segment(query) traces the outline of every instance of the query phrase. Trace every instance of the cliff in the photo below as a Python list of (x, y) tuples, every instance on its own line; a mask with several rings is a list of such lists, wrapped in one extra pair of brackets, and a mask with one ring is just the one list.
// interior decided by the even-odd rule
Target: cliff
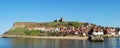
[(28, 28), (35, 27), (40, 27), (53, 28), (64, 26), (66, 27), (73, 26), (76, 28), (80, 27), (83, 23), (79, 22), (47, 22), (43, 23), (33, 22), (18, 22), (14, 23), (13, 27), (8, 31), (3, 34), (6, 35), (32, 35), (30, 34), (34, 35), (38, 35), (41, 34), (39, 33), (43, 31), (34, 30), (30, 31), (29, 32)]
[(92, 32), (104, 32), (104, 34), (109, 34), (109, 32), (116, 33), (117, 35), (120, 30), (120, 28), (106, 27), (102, 26), (98, 26), (94, 24), (90, 23), (76, 22), (46, 22), (42, 23), (36, 22), (17, 22), (15, 23), (14, 23), (13, 27), (8, 31), (3, 34), (6, 35), (16, 35), (14, 36), (19, 35), (23, 35), (27, 36), (25, 35), (32, 36), (62, 36), (69, 35), (67, 36), (71, 35), (74, 36), (76, 31), (78, 34), (76, 35), (81, 35), (81, 32), (86, 34), (87, 35), (92, 34)]

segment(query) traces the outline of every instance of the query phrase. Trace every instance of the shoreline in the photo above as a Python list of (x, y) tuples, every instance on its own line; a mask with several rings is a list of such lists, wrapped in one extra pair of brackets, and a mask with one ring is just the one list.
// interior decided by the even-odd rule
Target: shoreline
[(20, 36), (16, 35), (18, 36), (8, 35), (6, 36), (2, 36), (2, 38), (34, 38), (47, 39), (66, 39), (79, 40), (87, 40), (88, 38), (89, 37), (85, 37), (73, 36)]
[[(47, 39), (66, 39), (79, 40), (87, 40), (88, 38), (88, 36), (29, 36), (17, 35), (1, 35), (0, 38), (34, 38)], [(113, 35), (115, 36), (111, 35), (103, 35), (103, 37), (108, 37), (106, 38), (115, 37), (120, 37), (119, 35)]]

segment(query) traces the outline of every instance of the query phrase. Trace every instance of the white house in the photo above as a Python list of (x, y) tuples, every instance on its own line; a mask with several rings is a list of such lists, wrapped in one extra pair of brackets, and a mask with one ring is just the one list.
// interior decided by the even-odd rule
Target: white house
[(111, 29), (111, 33), (110, 31), (109, 34), (113, 35), (117, 35), (115, 33), (115, 29)]
[(104, 32), (93, 32), (93, 35), (104, 35)]
[(45, 29), (45, 27), (31, 27), (27, 29), (30, 30), (39, 30), (44, 31)]
[(38, 28), (33, 29), (35, 30), (39, 30), (44, 31), (45, 29), (45, 27), (40, 27)]
[(60, 32), (60, 28), (55, 28), (55, 32)]
[(118, 35), (120, 35), (120, 31), (119, 30)]

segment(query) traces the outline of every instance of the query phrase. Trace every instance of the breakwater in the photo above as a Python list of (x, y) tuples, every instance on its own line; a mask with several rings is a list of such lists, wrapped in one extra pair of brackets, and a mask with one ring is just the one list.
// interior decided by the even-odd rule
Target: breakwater
[(91, 41), (99, 42), (103, 42), (104, 40), (103, 36), (95, 36), (91, 35), (90, 38)]

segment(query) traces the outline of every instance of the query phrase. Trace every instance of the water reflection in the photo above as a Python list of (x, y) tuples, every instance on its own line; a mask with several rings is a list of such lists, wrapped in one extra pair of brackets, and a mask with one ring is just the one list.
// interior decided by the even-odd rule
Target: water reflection
[(86, 48), (89, 46), (86, 46), (87, 44), (86, 40), (80, 40), (82, 41), (78, 40), (63, 40), (53, 39), (55, 40), (51, 39), (35, 39), (23, 38), (25, 39), (21, 38), (16, 38), (12, 39), (12, 40), (14, 47), (15, 48)]
[(0, 38), (0, 48), (119, 48), (120, 47), (119, 43), (120, 45), (120, 39), (118, 38), (105, 38), (105, 42), (92, 42), (85, 40), (65, 40), (51, 39), (37, 39), (23, 38)]
[(104, 42), (90, 42), (89, 44), (89, 48), (104, 48)]
[(12, 44), (11, 39), (7, 38), (0, 38), (0, 48), (12, 48)]
[(119, 48), (120, 47), (119, 43), (120, 45), (120, 38), (109, 38), (105, 40), (105, 44), (106, 46), (104, 47), (109, 48)]

